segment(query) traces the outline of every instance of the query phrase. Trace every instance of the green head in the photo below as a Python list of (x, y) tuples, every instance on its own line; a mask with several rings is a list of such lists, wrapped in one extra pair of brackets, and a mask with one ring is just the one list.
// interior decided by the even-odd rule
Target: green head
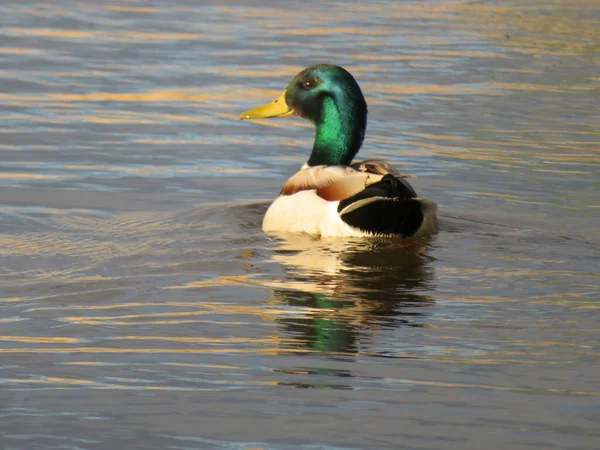
[(309, 166), (321, 165), (350, 164), (362, 144), (366, 128), (367, 114), (367, 106), (361, 90), (353, 76), (340, 66), (321, 64), (305, 69), (295, 76), (286, 89), (277, 100), (269, 104), (244, 113), (240, 118), (263, 118), (284, 116), (296, 114), (312, 122), (317, 130), (312, 153), (308, 161)]

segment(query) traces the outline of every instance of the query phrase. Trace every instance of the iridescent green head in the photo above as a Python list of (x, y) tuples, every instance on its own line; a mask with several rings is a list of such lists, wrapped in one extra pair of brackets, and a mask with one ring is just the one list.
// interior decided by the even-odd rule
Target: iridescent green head
[(309, 166), (321, 165), (350, 164), (362, 144), (366, 128), (367, 114), (367, 106), (361, 90), (353, 76), (342, 67), (326, 64), (321, 64), (305, 69), (295, 76), (284, 92), (273, 102), (244, 113), (240, 117), (244, 119), (280, 117), (294, 114), (309, 120), (315, 125), (316, 133), (313, 150), (308, 161)]

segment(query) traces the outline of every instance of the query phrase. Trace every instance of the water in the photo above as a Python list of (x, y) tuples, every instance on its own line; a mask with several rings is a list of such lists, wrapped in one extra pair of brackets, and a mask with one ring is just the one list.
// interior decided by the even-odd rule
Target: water
[[(593, 0), (566, 5), (559, 1), (420, 1), (368, 3), (228, 2), (216, 7), (190, 1), (104, 2), (58, 0), (48, 3), (8, 1), (0, 5), (0, 153), (0, 264), (0, 448), (5, 449), (454, 449), (595, 449), (600, 447), (600, 374), (598, 319), (600, 126), (598, 65), (600, 10)], [(298, 70), (318, 62), (339, 63), (355, 74), (369, 102), (369, 126), (362, 158), (384, 158), (411, 175), (417, 192), (440, 203), (442, 232), (408, 248), (394, 241), (314, 240), (304, 236), (268, 237), (259, 229), (263, 214), (286, 178), (306, 160), (313, 139), (309, 125), (296, 119), (249, 122), (236, 119), (241, 112), (274, 99)]]

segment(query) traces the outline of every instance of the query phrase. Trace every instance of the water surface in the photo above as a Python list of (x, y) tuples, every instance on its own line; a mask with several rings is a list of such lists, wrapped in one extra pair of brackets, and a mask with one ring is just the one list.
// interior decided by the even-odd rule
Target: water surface
[[(189, 1), (103, 2), (57, 0), (49, 3), (8, 1), (0, 5), (0, 194), (0, 442), (3, 449), (355, 449), (598, 449), (600, 408), (598, 308), (600, 134), (598, 58), (600, 13), (596, 2), (526, 1), (439, 1), (375, 2), (360, 6), (336, 2), (227, 2), (214, 6)], [(268, 237), (261, 232), (261, 218), (285, 179), (307, 159), (313, 135), (309, 125), (297, 119), (240, 122), (238, 113), (274, 99), (296, 72), (319, 61), (341, 64), (357, 76), (369, 103), (369, 127), (361, 158), (385, 158), (410, 175), (418, 193), (440, 204), (442, 232), (408, 247), (399, 241), (315, 240), (305, 236)]]

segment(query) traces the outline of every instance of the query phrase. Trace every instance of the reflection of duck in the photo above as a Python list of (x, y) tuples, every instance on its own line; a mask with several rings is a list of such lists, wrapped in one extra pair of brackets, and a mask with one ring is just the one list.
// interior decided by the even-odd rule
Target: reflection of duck
[(416, 327), (422, 326), (421, 318), (425, 313), (422, 307), (432, 305), (433, 299), (424, 292), (431, 289), (433, 276), (429, 263), (431, 258), (427, 254), (428, 242), (422, 242), (409, 247), (399, 247), (388, 242), (355, 240), (315, 241), (306, 236), (289, 236), (276, 251), (273, 259), (283, 264), (290, 277), (285, 283), (285, 287), (275, 289), (273, 295), (277, 300), (296, 307), (307, 308), (304, 316), (284, 317), (277, 320), (285, 327), (285, 334), (293, 340), (282, 339), (293, 347), (303, 346), (320, 351), (360, 352), (360, 344), (378, 329), (401, 326)]
[(295, 76), (284, 92), (273, 102), (241, 114), (241, 119), (268, 118), (296, 114), (312, 122), (316, 128), (316, 136), (310, 158), (300, 171), (288, 179), (280, 194), (267, 211), (262, 228), (267, 232), (279, 232), (283, 231), (302, 232), (317, 236), (398, 235), (404, 237), (437, 233), (437, 206), (434, 202), (419, 198), (406, 179), (387, 163), (373, 160), (350, 164), (361, 147), (366, 129), (367, 106), (361, 90), (353, 76), (341, 67), (323, 64), (307, 68)]

